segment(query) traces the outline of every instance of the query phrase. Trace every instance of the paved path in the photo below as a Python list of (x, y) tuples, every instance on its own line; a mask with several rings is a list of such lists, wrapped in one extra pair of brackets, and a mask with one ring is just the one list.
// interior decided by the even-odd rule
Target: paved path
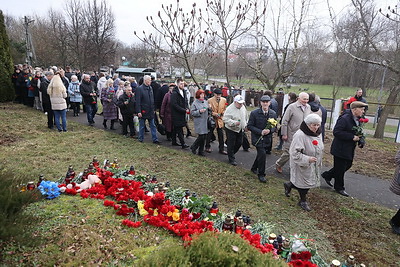
[[(370, 177), (349, 172), (346, 172), (345, 181), (346, 190), (351, 196), (367, 202), (373, 203), (393, 209), (398, 209), (400, 206), (400, 198), (389, 190), (389, 180), (385, 180), (375, 177)], [(281, 178), (282, 182), (289, 179), (289, 164), (286, 164), (283, 169), (283, 173), (280, 174), (275, 171), (275, 162), (278, 157), (272, 154), (273, 155), (267, 155), (267, 176), (273, 176)], [(249, 170), (256, 156), (256, 149), (250, 149), (249, 153), (241, 150), (236, 154), (236, 159), (239, 166)], [(213, 142), (212, 145), (213, 153), (206, 153), (206, 157), (228, 163), (228, 160), (227, 156), (218, 153), (218, 142)], [(87, 127), (91, 127), (87, 125), (86, 113), (81, 113), (79, 117), (73, 117), (71, 111), (67, 113), (68, 120), (75, 121), (81, 123)], [(170, 142), (167, 142), (165, 136), (158, 135), (163, 145), (172, 149), (183, 150), (179, 147), (173, 147)], [(95, 127), (103, 129), (102, 121), (104, 117), (96, 115), (95, 120)], [(117, 123), (115, 124), (116, 130), (107, 130), (115, 133), (116, 134), (121, 134), (122, 130), (120, 125)], [(322, 179), (320, 188), (333, 191)], [(151, 143), (151, 134), (146, 132), (144, 142)], [(196, 138), (191, 137), (185, 138), (188, 145), (192, 144)], [(186, 149), (187, 153), (191, 153), (190, 149)]]

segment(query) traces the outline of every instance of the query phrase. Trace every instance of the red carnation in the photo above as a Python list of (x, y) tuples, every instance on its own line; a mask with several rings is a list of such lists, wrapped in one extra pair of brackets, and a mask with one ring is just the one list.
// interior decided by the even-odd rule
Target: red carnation
[(316, 146), (317, 144), (318, 146), (318, 141), (317, 140), (313, 140), (312, 143), (312, 144)]

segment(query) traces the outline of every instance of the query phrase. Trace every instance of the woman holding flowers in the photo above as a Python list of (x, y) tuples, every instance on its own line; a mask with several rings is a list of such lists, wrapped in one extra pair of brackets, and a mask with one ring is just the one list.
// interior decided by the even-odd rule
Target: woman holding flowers
[(260, 100), (261, 105), (260, 108), (255, 110), (251, 112), (247, 127), (251, 132), (252, 144), (256, 147), (257, 151), (257, 155), (251, 169), (252, 172), (258, 175), (260, 182), (266, 182), (265, 173), (266, 155), (271, 145), (272, 141), (272, 133), (276, 132), (277, 120), (277, 116), (276, 112), (269, 108), (271, 98), (267, 95), (263, 95)]
[(311, 211), (307, 201), (306, 196), (310, 188), (318, 187), (321, 183), (319, 178), (322, 165), (322, 158), (324, 146), (321, 134), (321, 117), (316, 114), (308, 114), (305, 118), (301, 125), (299, 130), (294, 134), (292, 142), (289, 149), (290, 161), (290, 181), (285, 183), (284, 182), (285, 194), (288, 198), (292, 187), (298, 190), (300, 197), (299, 206), (306, 211)]
[(208, 117), (208, 107), (209, 105), (207, 100), (205, 100), (205, 91), (200, 89), (196, 93), (195, 100), (192, 104), (190, 111), (190, 113), (193, 117), (195, 130), (198, 135), (197, 139), (195, 141), (190, 148), (193, 154), (196, 154), (198, 148), (198, 155), (205, 156), (204, 152), (204, 148), (206, 139), (208, 132), (208, 127), (207, 123)]

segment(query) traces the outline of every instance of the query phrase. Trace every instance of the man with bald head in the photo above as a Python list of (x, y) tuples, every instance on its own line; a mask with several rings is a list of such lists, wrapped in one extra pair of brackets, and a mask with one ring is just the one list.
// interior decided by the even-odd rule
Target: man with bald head
[(280, 158), (276, 162), (276, 169), (278, 173), (282, 173), (282, 168), (286, 163), (289, 159), (289, 148), (291, 144), (293, 136), (299, 128), (305, 117), (311, 113), (311, 109), (308, 103), (309, 99), (309, 95), (305, 92), (300, 92), (299, 96), (297, 101), (289, 105), (282, 119), (281, 126), (281, 131), (282, 139), (284, 142), (283, 148), (283, 152)]

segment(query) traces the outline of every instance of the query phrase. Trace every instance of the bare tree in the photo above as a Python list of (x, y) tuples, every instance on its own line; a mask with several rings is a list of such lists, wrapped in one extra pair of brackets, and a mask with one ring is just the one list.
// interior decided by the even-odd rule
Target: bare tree
[[(236, 4), (234, 4), (235, 0), (207, 0), (207, 6), (206, 10), (207, 16), (204, 17), (204, 21), (208, 27), (206, 32), (210, 35), (218, 37), (218, 39), (215, 43), (219, 49), (223, 52), (224, 56), (225, 70), (225, 74), (229, 90), (231, 90), (229, 75), (230, 75), (229, 66), (229, 54), (231, 53), (234, 42), (236, 41), (248, 32), (254, 25), (258, 23), (260, 19), (265, 13), (265, 6), (258, 10), (257, 1), (252, 0), (240, 1)], [(253, 10), (257, 10), (258, 12), (253, 13), (253, 17), (248, 14)]]
[[(185, 12), (179, 5), (179, 0), (177, 0), (175, 5), (162, 5), (161, 9), (158, 13), (156, 20), (151, 16), (145, 17), (156, 33), (157, 34), (143, 32), (143, 37), (139, 36), (136, 31), (134, 33), (142, 42), (158, 50), (175, 58), (190, 74), (196, 84), (199, 85), (194, 75), (193, 58), (196, 54), (200, 53), (198, 44), (204, 42), (201, 30), (201, 18), (195, 3), (193, 4), (191, 9), (189, 12)], [(159, 35), (164, 40), (160, 43)]]
[(102, 65), (106, 64), (113, 59), (116, 50), (115, 23), (115, 19), (111, 10), (108, 6), (105, 0), (98, 1), (96, 0), (92, 0), (87, 3), (84, 14), (85, 20), (86, 18), (84, 27), (86, 28), (85, 33), (89, 35), (90, 49), (90, 53), (91, 57), (89, 59), (92, 63), (91, 65), (97, 69), (99, 69)]
[[(338, 36), (337, 27), (334, 27), (334, 34), (339, 44), (350, 57), (356, 60), (364, 63), (383, 67), (393, 74), (392, 79), (393, 84), (389, 90), (389, 94), (373, 137), (378, 138), (383, 138), (384, 134), (384, 127), (392, 105), (396, 104), (400, 90), (400, 42), (399, 29), (400, 21), (389, 16), (379, 16), (379, 12), (376, 8), (372, 0), (352, 0), (353, 12), (354, 18), (357, 22), (369, 48), (373, 53), (371, 57), (366, 57), (358, 56), (348, 49), (345, 43), (340, 42)], [(333, 15), (331, 14), (333, 25), (336, 26)]]
[(291, 0), (286, 1), (282, 0), (278, 3), (265, 0), (261, 2), (263, 7), (267, 10), (266, 15), (261, 17), (251, 35), (255, 48), (255, 52), (251, 59), (247, 58), (240, 54), (239, 55), (254, 73), (256, 78), (268, 89), (274, 90), (278, 83), (282, 82), (286, 82), (287, 78), (291, 76), (296, 69), (300, 58), (300, 37), (303, 30), (303, 26), (308, 14), (310, 4), (310, 0), (301, 0), (298, 6), (297, 1)]

